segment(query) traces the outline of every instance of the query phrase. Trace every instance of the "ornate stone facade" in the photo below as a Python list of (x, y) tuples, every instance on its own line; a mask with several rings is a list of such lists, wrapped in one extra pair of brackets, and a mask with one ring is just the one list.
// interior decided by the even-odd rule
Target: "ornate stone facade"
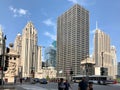
[(14, 77), (17, 76), (18, 76), (18, 71), (19, 63), (18, 65), (19, 61), (19, 56), (16, 51), (12, 48), (10, 46), (10, 52), (7, 54), (9, 58), (9, 66), (7, 70), (8, 71), (5, 71), (4, 75), (4, 79), (7, 79), (9, 83), (10, 82), (14, 82)]

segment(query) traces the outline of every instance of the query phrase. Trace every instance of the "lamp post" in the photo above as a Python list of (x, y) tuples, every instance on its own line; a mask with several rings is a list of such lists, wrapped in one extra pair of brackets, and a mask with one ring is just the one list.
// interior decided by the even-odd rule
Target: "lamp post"
[(86, 71), (86, 80), (88, 81), (89, 80), (88, 71), (88, 67), (87, 60), (89, 56), (90, 55), (87, 55), (86, 62), (86, 67), (85, 65)]
[(71, 77), (71, 82), (72, 80), (73, 71), (71, 67), (70, 73)]
[(34, 69), (33, 65), (34, 61), (33, 60), (34, 52), (32, 52), (32, 62), (31, 73), (33, 79), (34, 77)]
[(103, 56), (104, 52), (101, 52), (102, 60), (102, 66), (101, 71), (101, 75), (104, 75), (104, 71), (103, 62)]

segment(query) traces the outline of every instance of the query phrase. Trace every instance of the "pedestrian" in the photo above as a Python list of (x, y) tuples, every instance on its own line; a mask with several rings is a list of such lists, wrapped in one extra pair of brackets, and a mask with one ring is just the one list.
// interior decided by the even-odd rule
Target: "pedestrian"
[(22, 84), (22, 78), (20, 78), (20, 84)]
[(89, 82), (89, 90), (93, 90), (93, 82)]
[(64, 82), (65, 87), (65, 90), (69, 90), (70, 87), (72, 90), (72, 88), (69, 82), (68, 81), (67, 79), (65, 83)]
[(14, 84), (16, 84), (16, 75), (14, 78)]
[(79, 82), (78, 86), (78, 90), (90, 90), (88, 88), (88, 84), (85, 79), (86, 78), (82, 78), (82, 80), (83, 81)]
[(58, 90), (65, 90), (65, 86), (63, 81), (65, 80), (62, 78), (60, 78), (60, 81), (58, 83)]

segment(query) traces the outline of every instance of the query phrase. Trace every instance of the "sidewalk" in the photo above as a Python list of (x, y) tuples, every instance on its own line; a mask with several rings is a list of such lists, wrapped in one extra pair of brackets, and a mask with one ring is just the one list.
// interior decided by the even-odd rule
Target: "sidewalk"
[(0, 90), (9, 89), (15, 90), (15, 86), (13, 85), (1, 85), (0, 88)]

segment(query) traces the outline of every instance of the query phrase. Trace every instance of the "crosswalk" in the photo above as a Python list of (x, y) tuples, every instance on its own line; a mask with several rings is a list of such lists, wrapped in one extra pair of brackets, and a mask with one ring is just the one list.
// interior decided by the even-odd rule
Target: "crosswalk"
[(22, 88), (26, 90), (56, 90), (58, 89), (53, 89), (49, 88), (49, 89), (41, 87), (34, 85), (25, 85), (21, 84), (23, 85), (17, 85), (17, 86)]
[(48, 89), (36, 86), (30, 85), (17, 85), (17, 86), (22, 88), (26, 90), (50, 90)]

